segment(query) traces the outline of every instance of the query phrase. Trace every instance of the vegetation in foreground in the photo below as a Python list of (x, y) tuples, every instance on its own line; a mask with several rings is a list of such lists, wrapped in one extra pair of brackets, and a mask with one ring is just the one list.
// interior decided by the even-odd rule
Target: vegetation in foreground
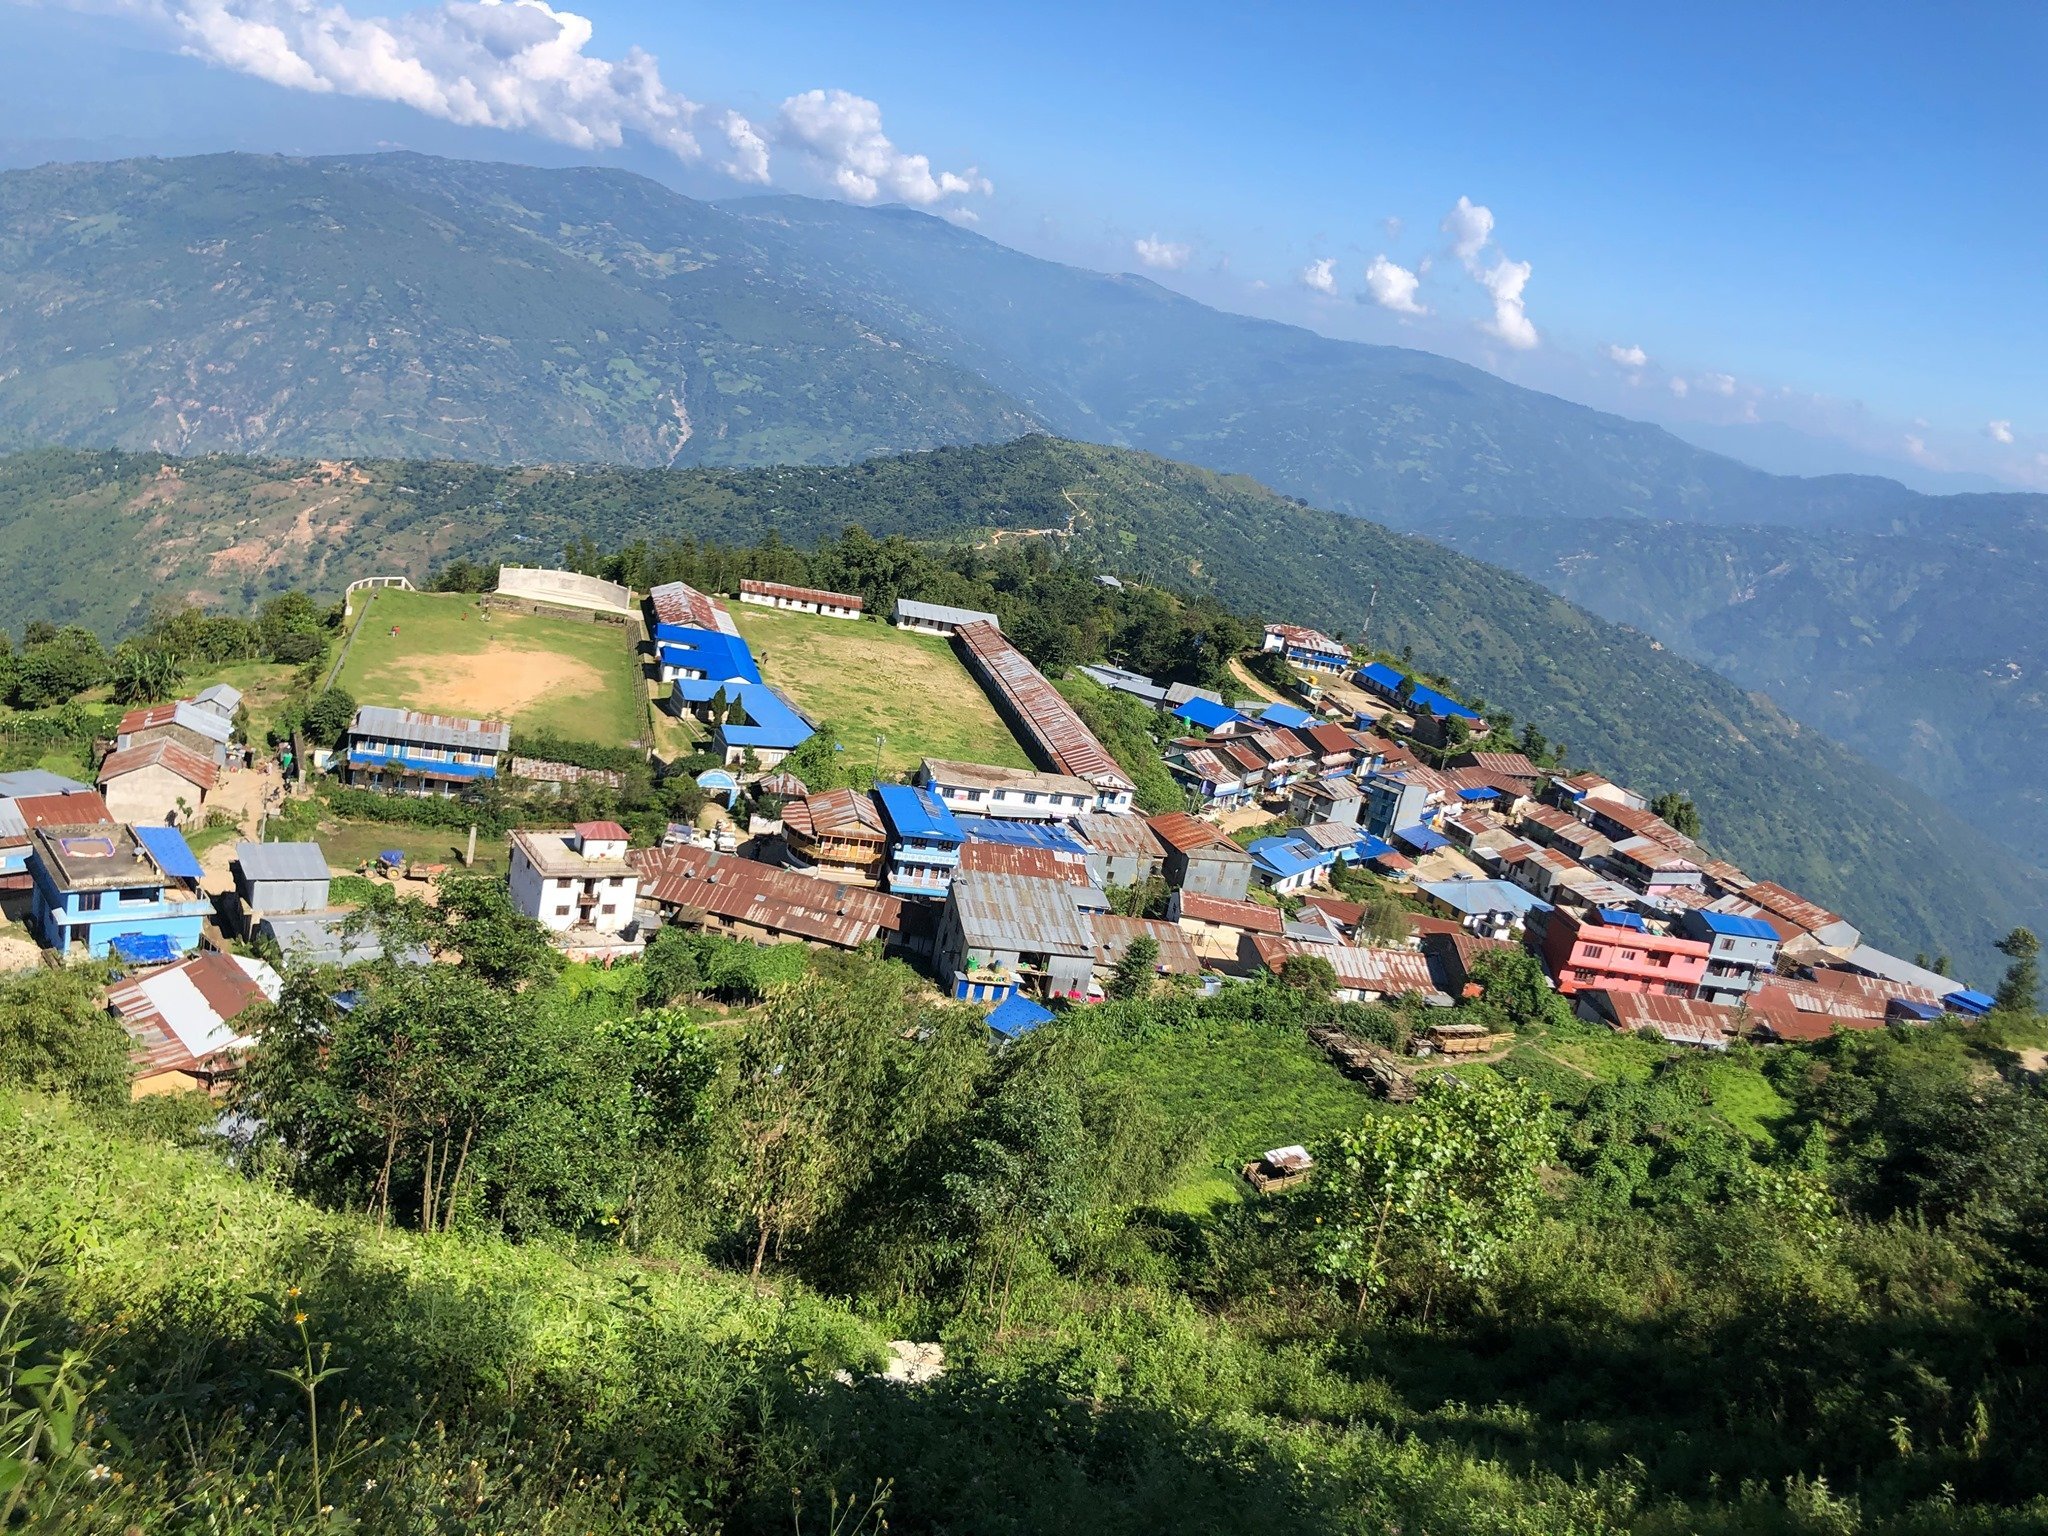
[[(385, 901), (379, 917), (445, 963), (361, 972), (346, 1011), (328, 981), (300, 977), (270, 1020), (240, 1090), (264, 1131), (232, 1149), (204, 1132), (214, 1105), (124, 1102), (124, 1047), (81, 976), (47, 972), (0, 986), (0, 1242), (10, 1306), (0, 1327), (1, 1496), (26, 1528), (87, 1531), (854, 1531), (1379, 1531), (1896, 1532), (2046, 1529), (2040, 1329), (2048, 1104), (2025, 1064), (2048, 1031), (2027, 1013), (1709, 1060), (1580, 1027), (1506, 971), (1468, 1011), (1522, 1031), (1508, 1056), (1436, 1081), (1412, 1109), (1367, 1103), (1333, 1075), (1316, 1079), (1302, 1027), (1321, 1018), (1393, 1043), (1414, 1023), (1404, 1010), (1330, 1005), (1306, 985), (1238, 985), (1209, 1000), (1163, 989), (1073, 1014), (997, 1052), (974, 1010), (937, 1001), (896, 964), (668, 935), (634, 966), (566, 969), (489, 882), (451, 880), (435, 909)], [(1210, 1198), (1221, 1173), (1291, 1129), (1314, 1141), (1323, 1169), (1306, 1189), (1277, 1198)], [(942, 1342), (946, 1376), (919, 1389), (878, 1380), (892, 1338)]]

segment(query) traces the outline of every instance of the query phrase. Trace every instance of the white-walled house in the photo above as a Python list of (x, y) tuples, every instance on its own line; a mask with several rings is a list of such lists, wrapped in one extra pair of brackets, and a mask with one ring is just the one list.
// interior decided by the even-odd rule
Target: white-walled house
[(639, 873), (626, 861), (627, 833), (615, 822), (587, 822), (563, 831), (516, 830), (511, 833), (510, 892), (518, 909), (558, 935), (571, 935), (583, 929), (598, 936), (618, 936), (633, 920)]

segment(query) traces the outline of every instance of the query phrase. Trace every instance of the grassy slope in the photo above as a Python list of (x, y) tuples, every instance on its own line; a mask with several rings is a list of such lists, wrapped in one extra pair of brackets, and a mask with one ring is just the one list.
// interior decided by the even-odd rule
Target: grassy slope
[(871, 754), (877, 733), (887, 738), (880, 755), (885, 776), (909, 771), (927, 756), (1018, 767), (1032, 766), (979, 685), (968, 675), (946, 639), (903, 632), (883, 623), (829, 619), (734, 602), (727, 607), (760, 662), (764, 679), (781, 688), (812, 717), (835, 726), (849, 754)]
[[(401, 705), (437, 713), (507, 718), (517, 728), (610, 745), (626, 744), (645, 735), (645, 716), (640, 669), (627, 637), (618, 627), (540, 616), (494, 612), (486, 619), (474, 599), (463, 595), (419, 593), (387, 588), (372, 594), (357, 623), (337, 682), (360, 702)], [(525, 698), (518, 708), (500, 713), (496, 699)], [(484, 673), (480, 689), (471, 669)]]

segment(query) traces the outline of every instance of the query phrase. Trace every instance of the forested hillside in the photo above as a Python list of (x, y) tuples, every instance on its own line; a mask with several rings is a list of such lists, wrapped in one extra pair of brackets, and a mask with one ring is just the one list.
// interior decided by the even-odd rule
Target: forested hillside
[(1580, 520), (1533, 526), (1519, 520), (1472, 518), (1445, 535), (1458, 548), (1531, 577), (1610, 619), (1636, 626), (1748, 688), (1766, 691), (1795, 715), (1951, 805), (1962, 819), (2013, 846), (2048, 846), (2048, 795), (2037, 767), (2048, 750), (2048, 634), (2040, 619), (2048, 603), (2048, 513), (2037, 496), (1954, 497), (1878, 527), (1799, 530)]
[(2047, 908), (2037, 868), (1960, 823), (1946, 808), (1640, 633), (1601, 622), (1525, 580), (1373, 524), (1297, 506), (1252, 484), (1125, 451), (1036, 438), (832, 468), (745, 471), (513, 470), (430, 462), (328, 465), (46, 452), (0, 462), (0, 558), (37, 575), (0, 596), (0, 625), (47, 617), (115, 631), (137, 623), (158, 591), (232, 605), (298, 583), (335, 594), (353, 576), (391, 572), (421, 578), (448, 558), (552, 559), (573, 542), (589, 561), (632, 540), (692, 537), (813, 543), (853, 522), (880, 536), (972, 541), (1000, 529), (1113, 570), (1215, 595), (1246, 611), (1358, 634), (1375, 586), (1371, 638), (1565, 742), (1573, 759), (1646, 787), (1690, 792), (1706, 816), (1706, 842), (1739, 862), (1839, 905), (1890, 946), (1952, 955), (1965, 976), (1996, 974), (1992, 940)]

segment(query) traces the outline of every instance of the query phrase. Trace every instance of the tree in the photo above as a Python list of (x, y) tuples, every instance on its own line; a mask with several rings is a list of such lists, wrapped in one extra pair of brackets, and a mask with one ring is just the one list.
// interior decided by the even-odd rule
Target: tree
[(131, 1072), (131, 1046), (125, 1031), (98, 1000), (99, 977), (86, 969), (40, 970), (0, 981), (0, 1085), (68, 1095), (81, 1103), (105, 1108), (127, 1101)]
[(1996, 993), (1996, 1007), (2004, 1012), (2032, 1012), (2038, 1008), (2040, 940), (2029, 928), (2019, 927), (1997, 942), (1997, 946), (2012, 962)]
[(1106, 997), (1112, 1000), (1124, 1000), (1141, 998), (1149, 994), (1156, 979), (1159, 950), (1158, 942), (1148, 935), (1140, 935), (1130, 941), (1116, 963), (1104, 989)]
[(324, 691), (307, 706), (302, 721), (303, 728), (309, 740), (323, 746), (334, 746), (343, 741), (358, 708), (355, 699), (343, 689), (331, 688)]
[(1542, 1096), (1526, 1084), (1435, 1078), (1411, 1113), (1376, 1116), (1318, 1149), (1320, 1172), (1313, 1201), (1315, 1262), (1323, 1273), (1356, 1287), (1359, 1312), (1399, 1287), (1423, 1293), (1425, 1320), (1438, 1290), (1447, 1284), (1486, 1277), (1506, 1248), (1532, 1226), (1539, 1206), (1541, 1172), (1555, 1150), (1554, 1116)]
[(1367, 902), (1358, 927), (1359, 937), (1370, 944), (1384, 947), (1405, 943), (1410, 933), (1407, 909), (1398, 901), (1389, 897), (1380, 897)]
[(52, 632), (49, 637), (27, 647), (15, 663), (13, 692), (17, 703), (24, 708), (40, 708), (69, 701), (107, 677), (108, 659), (97, 637), (87, 630), (75, 626)]
[(1652, 812), (1686, 837), (1697, 840), (1702, 833), (1702, 821), (1699, 811), (1690, 797), (1676, 791), (1668, 791), (1656, 797), (1652, 803)]
[(1525, 949), (1488, 949), (1477, 955), (1471, 964), (1470, 977), (1482, 987), (1484, 1000), (1499, 1011), (1517, 1028), (1552, 1027), (1571, 1022), (1571, 1009), (1551, 985), (1539, 961)]
[(1334, 967), (1330, 961), (1318, 955), (1296, 954), (1288, 958), (1279, 974), (1281, 986), (1307, 994), (1319, 1000), (1326, 1000), (1336, 989), (1338, 978)]
[(324, 618), (318, 607), (305, 593), (294, 590), (282, 593), (268, 600), (259, 611), (254, 627), (255, 639), (262, 652), (273, 660), (293, 664), (304, 662), (318, 655), (324, 647)]
[(178, 654), (167, 648), (147, 648), (133, 644), (121, 646), (114, 654), (110, 668), (113, 697), (117, 703), (134, 704), (163, 700), (172, 697), (186, 680), (186, 670)]

